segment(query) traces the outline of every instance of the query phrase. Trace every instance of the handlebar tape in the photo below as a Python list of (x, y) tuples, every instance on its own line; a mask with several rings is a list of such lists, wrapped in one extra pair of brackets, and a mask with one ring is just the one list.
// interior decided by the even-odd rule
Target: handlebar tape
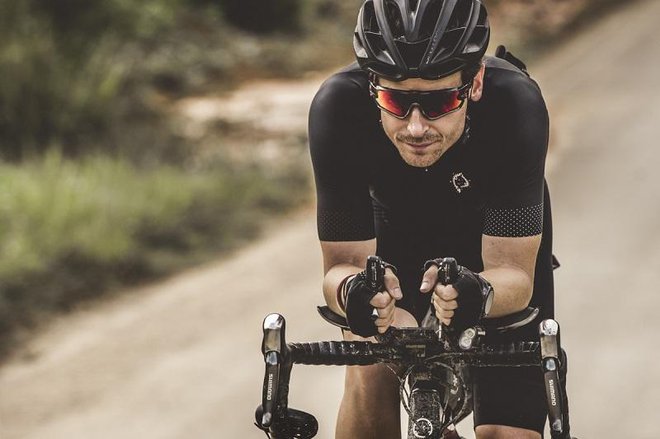
[(291, 343), (287, 345), (293, 362), (297, 364), (316, 365), (368, 365), (385, 362), (411, 365), (428, 361), (433, 358), (440, 362), (449, 363), (455, 361), (464, 360), (474, 367), (488, 367), (503, 366), (516, 367), (539, 366), (540, 352), (539, 342), (521, 342), (495, 346), (489, 346), (475, 351), (465, 352), (423, 352), (423, 347), (418, 344), (407, 346), (390, 346), (369, 342), (326, 341), (309, 343)]

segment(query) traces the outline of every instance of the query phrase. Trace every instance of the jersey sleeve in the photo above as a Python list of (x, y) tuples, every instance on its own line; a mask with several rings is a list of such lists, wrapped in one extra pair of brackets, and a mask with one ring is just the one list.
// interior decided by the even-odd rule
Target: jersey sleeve
[(359, 84), (340, 74), (332, 77), (321, 86), (312, 103), (309, 115), (309, 141), (317, 194), (317, 223), (319, 239), (323, 241), (360, 241), (375, 238), (373, 211), (369, 188), (364, 135), (365, 111), (361, 111), (360, 104), (364, 102), (363, 92)]
[(494, 174), (492, 192), (486, 207), (483, 234), (491, 236), (508, 237), (523, 237), (541, 234), (543, 230), (543, 215), (544, 171), (548, 142), (549, 124), (547, 108), (536, 82), (519, 73), (506, 87), (499, 91), (501, 102), (498, 128), (501, 139), (501, 149)]

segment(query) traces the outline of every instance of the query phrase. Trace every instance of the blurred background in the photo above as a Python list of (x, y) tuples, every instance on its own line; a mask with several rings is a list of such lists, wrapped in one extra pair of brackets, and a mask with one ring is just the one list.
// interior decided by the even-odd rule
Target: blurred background
[[(321, 264), (314, 228), (312, 176), (307, 152), (306, 114), (315, 90), (331, 72), (352, 61), (352, 33), (360, 0), (48, 0), (0, 0), (0, 437), (259, 437), (250, 420), (258, 399), (262, 371), (259, 355), (260, 321), (267, 312), (280, 311), (290, 318), (291, 339), (338, 338), (338, 334), (315, 317), (314, 304), (320, 303)], [(554, 127), (548, 173), (557, 190), (556, 214), (557, 242), (573, 267), (581, 266), (587, 248), (602, 258), (605, 251), (578, 239), (589, 226), (595, 239), (615, 235), (607, 221), (599, 234), (587, 212), (598, 212), (598, 207), (565, 196), (583, 187), (585, 195), (603, 186), (580, 169), (565, 177), (574, 145), (614, 143), (615, 137), (594, 138), (621, 120), (621, 113), (597, 125), (584, 117), (609, 104), (598, 99), (601, 90), (620, 85), (630, 72), (616, 73), (605, 60), (614, 52), (625, 55), (619, 64), (641, 65), (630, 49), (635, 46), (646, 62), (660, 46), (650, 18), (659, 12), (656, 1), (572, 0), (486, 0), (494, 32), (490, 53), (502, 43), (533, 67), (549, 102)], [(326, 381), (305, 370), (300, 381), (318, 387), (303, 400), (327, 412), (321, 437), (330, 437), (341, 389), (341, 371), (330, 371)], [(647, 167), (653, 162), (644, 152), (638, 168), (615, 186), (644, 186), (657, 205), (657, 188)], [(578, 334), (578, 318), (590, 301), (581, 296), (558, 307), (568, 316), (565, 325)], [(566, 290), (593, 286), (568, 266), (566, 276), (557, 283)], [(637, 141), (620, 140), (642, 148), (656, 137), (647, 124)], [(637, 79), (654, 78), (659, 66), (642, 66), (635, 73)], [(584, 148), (577, 159), (590, 162), (599, 156)], [(641, 36), (615, 37), (611, 35), (634, 30)], [(602, 200), (604, 212), (611, 211), (610, 200)], [(606, 82), (589, 80), (598, 71)], [(596, 261), (587, 274), (597, 277)], [(614, 173), (608, 167), (593, 178)], [(640, 100), (630, 95), (630, 110)], [(656, 92), (643, 105), (658, 101)], [(577, 405), (589, 406), (586, 394)], [(653, 259), (657, 250), (646, 240)]]

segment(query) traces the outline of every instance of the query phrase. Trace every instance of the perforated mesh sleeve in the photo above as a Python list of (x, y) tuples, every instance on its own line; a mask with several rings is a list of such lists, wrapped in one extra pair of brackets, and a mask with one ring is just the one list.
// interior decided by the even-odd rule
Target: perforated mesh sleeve
[(362, 241), (372, 239), (375, 235), (373, 222), (366, 222), (357, 220), (355, 216), (349, 212), (331, 211), (319, 209), (317, 213), (317, 222), (319, 239), (323, 241)]
[(506, 237), (524, 237), (537, 235), (542, 233), (543, 229), (543, 204), (515, 209), (486, 209), (483, 234), (491, 236)]

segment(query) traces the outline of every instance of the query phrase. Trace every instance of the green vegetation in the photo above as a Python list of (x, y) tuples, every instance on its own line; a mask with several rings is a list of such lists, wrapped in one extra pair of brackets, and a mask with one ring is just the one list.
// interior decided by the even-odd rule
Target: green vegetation
[[(139, 169), (127, 162), (99, 155), (76, 161), (66, 160), (58, 152), (50, 152), (44, 158), (21, 165), (0, 165), (0, 320), (0, 334), (33, 324), (39, 317), (57, 310), (68, 310), (81, 300), (96, 297), (102, 291), (166, 273), (208, 258), (210, 252), (226, 251), (256, 235), (264, 218), (299, 204), (308, 195), (307, 174), (290, 168), (265, 173), (255, 165), (246, 165), (239, 169), (217, 165), (212, 169), (187, 172), (166, 165), (151, 169)], [(0, 337), (0, 352), (6, 347), (7, 337)]]

